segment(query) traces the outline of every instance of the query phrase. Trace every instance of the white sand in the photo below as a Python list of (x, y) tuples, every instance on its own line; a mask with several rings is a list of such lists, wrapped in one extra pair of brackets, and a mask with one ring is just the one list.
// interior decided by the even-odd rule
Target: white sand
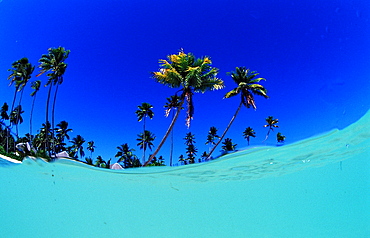
[(8, 161), (12, 163), (16, 163), (17, 164), (22, 163), (22, 162), (11, 158), (0, 154), (0, 158)]

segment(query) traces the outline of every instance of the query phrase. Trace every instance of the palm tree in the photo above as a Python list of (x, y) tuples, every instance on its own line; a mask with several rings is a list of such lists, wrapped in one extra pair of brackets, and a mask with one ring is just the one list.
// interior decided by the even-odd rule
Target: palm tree
[(139, 148), (142, 149), (144, 151), (143, 154), (143, 164), (145, 161), (145, 152), (148, 147), (151, 151), (153, 146), (153, 142), (156, 137), (155, 136), (153, 133), (147, 130), (145, 130), (144, 133), (141, 133), (139, 134), (137, 139), (136, 140), (140, 142), (136, 145), (141, 147)]
[(5, 101), (3, 105), (1, 108), (1, 125), (5, 128), (3, 129), (2, 130), (2, 134), (7, 134), (3, 136), (6, 138), (6, 152), (10, 151), (9, 150), (9, 136), (10, 130), (9, 126), (6, 125), (4, 121), (10, 119), (8, 113), (9, 107), (7, 103)]
[[(170, 96), (172, 97), (167, 98), (167, 101), (165, 105), (164, 104), (164, 108), (166, 108), (165, 112), (165, 116), (168, 117), (170, 112), (172, 111), (172, 120), (173, 120), (175, 115), (173, 109), (177, 110), (180, 106), (180, 110), (183, 109), (180, 105), (181, 105), (180, 97), (176, 95)], [(173, 134), (174, 130), (171, 130), (171, 137), (170, 156), (170, 166), (172, 166), (173, 148), (174, 141), (173, 138)]]
[[(146, 132), (146, 120), (145, 122), (146, 117), (149, 117), (151, 120), (154, 116), (154, 112), (152, 110), (153, 106), (151, 104), (145, 102), (138, 106), (138, 110), (135, 112), (137, 116), (139, 122), (143, 120), (143, 133), (140, 134), (144, 136)], [(144, 146), (143, 153), (143, 164), (145, 161), (145, 156), (146, 146)]]
[(233, 144), (232, 139), (228, 138), (227, 137), (224, 141), (223, 143), (222, 141), (223, 146), (222, 147), (222, 151), (225, 153), (227, 153), (231, 151), (235, 151), (236, 149), (237, 144)]
[(185, 160), (183, 155), (181, 154), (179, 157), (179, 161), (178, 159), (179, 162), (184, 164), (185, 166), (186, 164), (186, 160)]
[(254, 78), (259, 74), (255, 71), (251, 71), (244, 67), (236, 67), (236, 71), (229, 73), (234, 81), (238, 86), (226, 94), (224, 98), (229, 98), (236, 95), (241, 94), (241, 101), (235, 113), (219, 140), (210, 152), (208, 158), (210, 158), (213, 152), (223, 139), (240, 110), (243, 105), (248, 108), (253, 107), (256, 111), (256, 106), (254, 96), (255, 95), (263, 96), (264, 98), (268, 98), (267, 91), (262, 85), (258, 84), (261, 81), (266, 79), (262, 78)]
[(138, 107), (139, 109), (135, 112), (137, 116), (139, 122), (143, 120), (144, 127), (143, 131), (145, 131), (146, 121), (145, 122), (146, 117), (149, 117), (151, 120), (154, 116), (154, 112), (152, 110), (153, 106), (150, 104), (145, 102), (141, 104), (143, 105), (139, 105)]
[(215, 145), (215, 140), (216, 138), (220, 138), (219, 134), (218, 136), (217, 134), (217, 130), (218, 132), (217, 128), (212, 126), (209, 131), (207, 137), (206, 143), (204, 144), (207, 144), (211, 146), (211, 145)]
[(268, 125), (264, 125), (264, 127), (268, 127), (269, 128), (265, 139), (264, 141), (266, 141), (268, 138), (270, 132), (273, 131), (273, 128), (277, 128), (280, 126), (276, 125), (278, 123), (278, 119), (274, 119), (273, 116), (270, 116), (265, 119), (267, 124)]
[(277, 134), (277, 142), (282, 144), (283, 143), (285, 142), (286, 137), (279, 132)]
[(67, 134), (73, 131), (72, 129), (68, 128), (68, 122), (64, 121), (61, 121), (60, 123), (56, 125), (57, 128), (55, 129), (56, 133), (56, 137), (55, 150), (56, 152), (60, 152), (66, 149), (64, 148), (65, 142), (64, 144), (65, 137), (68, 141), (70, 138), (71, 137)]
[(80, 156), (80, 158), (84, 157), (85, 153), (84, 151), (83, 144), (85, 143), (85, 139), (80, 135), (78, 135), (74, 138), (73, 138), (71, 142), (72, 142), (72, 151), (76, 153), (79, 152)]
[(243, 135), (244, 139), (246, 139), (248, 143), (248, 147), (250, 143), (250, 137), (256, 137), (255, 133), (256, 135), (256, 132), (250, 127), (248, 127), (244, 130)]
[[(56, 99), (59, 85), (63, 83), (63, 76), (68, 65), (64, 62), (68, 57), (70, 50), (66, 50), (62, 46), (57, 48), (48, 48), (48, 54), (44, 54), (39, 61), (41, 70), (37, 77), (48, 71), (47, 77), (48, 75), (48, 80), (45, 86), (49, 86), (46, 105), (46, 125), (48, 125), (49, 105), (50, 97), (52, 86), (57, 86), (54, 93), (54, 97), (52, 111), (52, 128), (54, 128), (54, 116)], [(47, 139), (47, 143), (49, 143), (48, 138)]]
[(162, 84), (172, 88), (182, 88), (178, 91), (181, 92), (178, 109), (169, 127), (157, 148), (144, 165), (145, 167), (154, 158), (161, 148), (172, 130), (175, 123), (180, 113), (182, 105), (186, 101), (187, 110), (186, 115), (186, 125), (190, 127), (190, 122), (193, 117), (194, 111), (193, 98), (193, 94), (197, 92), (204, 92), (212, 90), (222, 89), (224, 85), (222, 80), (217, 78), (218, 70), (217, 68), (211, 66), (211, 61), (209, 57), (205, 57), (196, 59), (193, 54), (189, 53), (187, 54), (182, 50), (177, 54), (169, 55), (167, 60), (160, 60), (161, 66), (160, 70), (152, 73), (155, 80)]
[(94, 145), (94, 141), (89, 141), (88, 143), (87, 150), (89, 150), (91, 152), (90, 157), (91, 158), (92, 158), (92, 154), (95, 150), (96, 146)]
[(189, 161), (189, 164), (191, 164), (195, 162), (195, 156), (198, 151), (195, 146), (195, 135), (190, 132), (188, 132), (185, 137), (184, 140), (185, 140), (185, 144), (186, 146), (187, 144), (186, 153), (188, 157), (189, 158), (185, 159)]
[(18, 124), (19, 124), (23, 123), (23, 119), (21, 115), (21, 114), (25, 113), (24, 112), (21, 105), (16, 106), (10, 115), (10, 120), (11, 124), (16, 125), (16, 135), (18, 139)]
[(37, 80), (31, 83), (31, 88), (35, 90), (29, 95), (32, 97), (33, 97), (32, 106), (30, 116), (30, 133), (32, 136), (32, 123), (34, 107), (35, 102), (37, 93), (39, 91), (41, 84), (41, 80)]
[[(13, 112), (17, 94), (19, 91), (21, 93), (19, 101), (18, 106), (21, 106), (22, 97), (24, 89), (30, 78), (34, 70), (35, 66), (32, 66), (29, 62), (28, 58), (23, 58), (19, 60), (12, 63), (12, 69), (7, 70), (13, 72), (8, 76), (8, 80), (10, 80), (11, 81), (9, 85), (10, 87), (14, 82), (15, 86), (15, 91), (12, 104), (11, 111), (12, 112)], [(21, 115), (16, 114), (15, 113), (13, 122), (15, 121), (19, 122), (18, 117)], [(18, 124), (14, 124), (16, 125), (17, 136), (18, 138)], [(20, 110), (16, 111), (20, 113)]]
[(139, 159), (137, 159), (137, 156), (133, 154), (134, 149), (130, 148), (128, 144), (126, 143), (117, 147), (118, 151), (115, 156), (118, 160), (117, 163), (123, 162), (124, 166), (124, 168), (136, 167), (140, 167), (141, 165)]

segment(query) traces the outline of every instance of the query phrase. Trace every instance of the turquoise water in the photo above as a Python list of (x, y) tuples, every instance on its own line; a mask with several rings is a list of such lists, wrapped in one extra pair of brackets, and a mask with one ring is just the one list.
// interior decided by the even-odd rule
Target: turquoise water
[(62, 160), (49, 164), (39, 160), (26, 159), (21, 165), (13, 165), (1, 160), (0, 175), (1, 184), (0, 191), (0, 229), (0, 237), (370, 237), (370, 196), (369, 192), (370, 176), (370, 112), (358, 121), (341, 131), (336, 130), (286, 146), (259, 148), (238, 152), (208, 163), (168, 168), (145, 168), (122, 171), (114, 171), (92, 168), (76, 162)]

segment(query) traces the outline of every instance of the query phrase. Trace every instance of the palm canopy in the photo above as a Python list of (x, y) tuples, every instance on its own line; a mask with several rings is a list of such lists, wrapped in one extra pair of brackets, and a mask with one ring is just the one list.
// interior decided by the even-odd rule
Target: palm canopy
[(267, 91), (262, 85), (258, 84), (261, 80), (267, 80), (264, 78), (254, 78), (259, 74), (255, 71), (251, 71), (244, 67), (236, 67), (236, 71), (229, 73), (234, 81), (238, 86), (226, 94), (224, 98), (229, 98), (238, 95), (240, 92), (241, 96), (243, 105), (249, 108), (251, 105), (255, 110), (256, 107), (253, 95), (258, 95), (263, 97), (268, 98)]
[(138, 110), (135, 112), (138, 118), (138, 121), (140, 121), (144, 119), (146, 117), (150, 117), (148, 118), (152, 119), (154, 115), (154, 112), (152, 110), (153, 106), (150, 104), (145, 102), (138, 106)]
[(171, 88), (181, 88), (182, 93), (180, 97), (180, 101), (183, 102), (186, 97), (187, 104), (187, 114), (186, 123), (189, 128), (191, 120), (194, 112), (192, 96), (194, 92), (201, 92), (203, 93), (210, 90), (215, 90), (222, 89), (224, 85), (223, 81), (216, 77), (218, 73), (218, 69), (211, 66), (212, 62), (208, 56), (196, 59), (192, 53), (186, 53), (182, 50), (177, 54), (168, 55), (167, 60), (160, 59), (161, 68), (159, 71), (151, 73), (156, 81)]
[(30, 79), (35, 67), (36, 66), (32, 66), (29, 62), (28, 58), (23, 58), (17, 61), (15, 61), (12, 65), (12, 69), (8, 70), (13, 72), (9, 75), (8, 80), (10, 80), (10, 82), (9, 86), (11, 86), (14, 82), (16, 85), (16, 90), (21, 91), (23, 87), (27, 84), (28, 80)]
[(57, 48), (49, 48), (48, 50), (48, 54), (43, 54), (40, 60), (39, 61), (41, 70), (39, 74), (36, 76), (39, 76), (46, 72), (50, 72), (46, 75), (50, 78), (49, 79), (46, 85), (49, 85), (50, 83), (57, 84), (57, 83), (61, 84), (63, 80), (63, 74), (64, 74), (67, 67), (67, 64), (63, 62), (67, 59), (70, 52), (70, 50), (65, 50), (65, 48), (63, 47), (59, 47)]

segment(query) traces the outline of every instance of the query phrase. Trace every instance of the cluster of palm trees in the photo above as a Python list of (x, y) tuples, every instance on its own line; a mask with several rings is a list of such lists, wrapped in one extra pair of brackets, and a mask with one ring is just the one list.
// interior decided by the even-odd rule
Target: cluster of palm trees
[[(18, 137), (18, 125), (23, 122), (22, 98), (24, 89), (30, 79), (35, 68), (26, 57), (12, 63), (11, 75), (8, 78), (10, 85), (15, 85), (15, 91), (10, 111), (8, 104), (4, 103), (1, 109), (0, 134), (0, 149), (7, 152), (17, 151), (16, 145), (20, 143), (29, 143), (28, 153), (51, 158), (55, 157), (59, 153), (65, 151), (73, 158), (82, 160), (85, 156), (84, 147), (85, 140), (80, 134), (70, 140), (68, 133), (72, 131), (65, 120), (55, 126), (55, 110), (58, 88), (63, 82), (67, 65), (64, 61), (68, 58), (70, 51), (61, 47), (48, 49), (48, 53), (43, 55), (39, 61), (40, 72), (36, 77), (46, 74), (47, 78), (45, 85), (48, 89), (47, 93), (45, 121), (37, 134), (33, 135), (32, 116), (37, 94), (42, 84), (40, 80), (31, 81), (31, 87), (34, 91), (30, 94), (33, 98), (30, 116), (30, 132), (24, 137)], [(208, 57), (197, 58), (191, 53), (186, 53), (181, 49), (178, 53), (169, 55), (164, 59), (160, 59), (160, 67), (158, 71), (152, 72), (152, 76), (157, 82), (176, 90), (175, 94), (169, 97), (164, 107), (166, 117), (171, 115), (172, 119), (169, 127), (151, 155), (146, 155), (148, 149), (152, 151), (156, 136), (146, 128), (146, 118), (152, 119), (154, 115), (152, 105), (145, 102), (138, 106), (136, 113), (138, 121), (143, 123), (143, 131), (137, 135), (137, 146), (143, 151), (141, 160), (134, 154), (135, 150), (126, 143), (117, 147), (118, 151), (115, 156), (122, 167), (127, 168), (154, 165), (164, 165), (164, 160), (162, 156), (156, 157), (169, 135), (171, 139), (170, 164), (173, 165), (173, 128), (182, 110), (186, 109), (186, 126), (189, 128), (194, 115), (193, 95), (196, 93), (224, 89), (224, 82), (216, 76), (220, 70), (212, 66), (212, 60)], [(224, 138), (242, 107), (257, 109), (254, 97), (255, 95), (268, 98), (267, 91), (260, 83), (264, 78), (257, 77), (258, 73), (243, 67), (236, 67), (235, 71), (228, 73), (236, 84), (235, 88), (225, 94), (224, 99), (239, 95), (241, 99), (232, 118), (220, 137), (215, 127), (211, 127), (207, 136), (206, 144), (210, 146), (209, 151), (202, 154), (198, 161), (204, 161), (212, 159), (212, 154), (222, 141), (222, 153), (228, 153), (236, 150), (236, 146), (230, 138)], [(190, 131), (185, 137), (186, 152), (187, 158), (181, 155), (179, 161), (183, 163), (195, 163), (198, 150), (195, 146), (195, 136)], [(109, 168), (112, 160), (104, 161), (99, 155), (94, 163), (91, 155), (95, 150), (94, 141), (89, 141), (86, 149), (91, 152), (84, 162), (98, 167)], [(278, 119), (269, 116), (266, 120), (268, 130), (265, 141), (273, 130), (277, 127)], [(242, 134), (249, 144), (250, 138), (255, 136), (254, 130), (249, 126)], [(286, 137), (278, 132), (277, 137), (278, 143), (283, 143)], [(71, 145), (66, 145), (68, 140)]]

